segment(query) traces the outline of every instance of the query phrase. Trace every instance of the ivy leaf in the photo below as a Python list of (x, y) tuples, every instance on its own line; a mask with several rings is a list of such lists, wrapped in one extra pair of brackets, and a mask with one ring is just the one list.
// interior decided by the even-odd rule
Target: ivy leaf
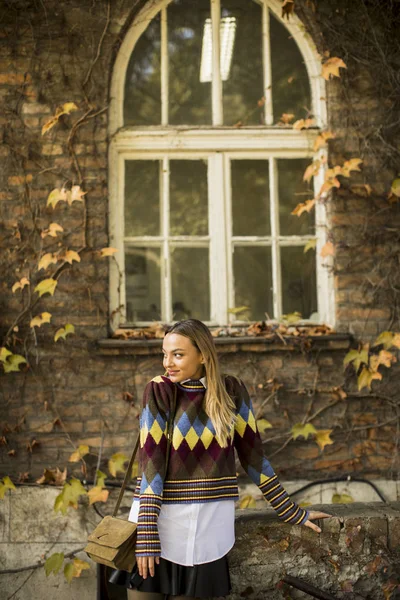
[(54, 337), (54, 341), (56, 342), (61, 338), (65, 340), (67, 335), (69, 334), (73, 334), (75, 331), (75, 327), (71, 324), (67, 324), (63, 327), (57, 330)]
[(77, 450), (73, 452), (70, 456), (68, 460), (70, 462), (79, 462), (80, 459), (84, 456), (89, 453), (89, 446), (87, 445), (79, 445)]
[(31, 284), (30, 283), (29, 280), (25, 277), (23, 277), (12, 286), (12, 293), (15, 293), (18, 289), (22, 289), (26, 286)]
[(267, 420), (264, 418), (260, 418), (262, 419), (257, 419), (256, 424), (257, 422), (257, 427), (259, 431), (265, 431), (265, 430), (273, 427), (271, 423)]
[(327, 80), (329, 80), (331, 76), (334, 77), (340, 77), (339, 69), (342, 68), (347, 68), (347, 67), (343, 60), (337, 57), (330, 57), (322, 66), (322, 76)]
[(354, 502), (354, 500), (352, 496), (345, 493), (341, 494), (333, 494), (332, 499), (332, 503), (350, 503)]
[(395, 199), (400, 198), (400, 177), (395, 179), (394, 179), (391, 185), (391, 189), (390, 191), (391, 195), (395, 196), (397, 198)]
[(80, 577), (82, 570), (90, 569), (90, 565), (85, 561), (76, 558), (71, 562), (67, 563), (64, 568), (64, 574), (65, 578), (70, 585), (73, 578), (77, 578)]
[(3, 347), (1, 347), (0, 352), (0, 361), (2, 362), (6, 362), (8, 357), (12, 355), (12, 351), (11, 353), (7, 348)]
[(325, 145), (328, 140), (333, 139), (336, 137), (334, 133), (330, 130), (326, 130), (326, 131), (321, 132), (317, 137), (314, 143), (314, 151), (317, 152), (321, 147)]
[(47, 269), (50, 264), (54, 264), (58, 262), (58, 258), (57, 254), (53, 253), (47, 253), (42, 256), (42, 257), (39, 262), (38, 266), (38, 270), (45, 269)]
[(282, 316), (281, 320), (289, 324), (293, 324), (298, 322), (302, 318), (302, 314), (300, 312), (296, 311), (295, 312), (287, 314), (282, 315)]
[(311, 128), (315, 123), (315, 120), (313, 119), (301, 119), (296, 121), (293, 125), (293, 129), (299, 130)]
[(373, 347), (383, 344), (384, 348), (387, 350), (391, 348), (393, 344), (393, 341), (394, 335), (392, 332), (388, 331), (384, 331), (378, 336), (372, 346)]
[(3, 364), (3, 368), (5, 373), (15, 372), (19, 372), (19, 365), (23, 363), (27, 363), (26, 359), (22, 356), (17, 354), (12, 354), (10, 357), (9, 355), (7, 359)]
[(44, 238), (48, 236), (55, 237), (57, 237), (57, 233), (59, 232), (63, 232), (64, 230), (62, 226), (57, 223), (50, 223), (49, 227), (41, 232), (41, 237)]
[(116, 477), (117, 472), (125, 472), (124, 465), (128, 458), (123, 452), (119, 452), (112, 455), (108, 462), (108, 466), (110, 473), (113, 477)]
[(393, 337), (392, 344), (392, 346), (397, 347), (395, 348), (400, 348), (400, 333), (395, 333)]
[(72, 264), (73, 261), (80, 262), (81, 262), (81, 259), (79, 254), (75, 251), (71, 250), (67, 250), (63, 256), (63, 259), (70, 264)]
[(279, 123), (280, 124), (288, 125), (293, 119), (294, 119), (295, 115), (290, 113), (283, 113), (280, 118)]
[(11, 490), (15, 491), (16, 489), (15, 485), (14, 485), (9, 476), (5, 476), (0, 482), (0, 499), (4, 499), (5, 494), (7, 490)]
[(103, 472), (99, 470), (97, 470), (96, 473), (96, 484), (101, 487), (104, 487), (105, 485), (106, 474)]
[(38, 293), (41, 298), (44, 294), (48, 293), (53, 296), (54, 294), (55, 289), (57, 285), (57, 280), (56, 280), (52, 278), (48, 278), (41, 281), (34, 289), (34, 291)]
[(366, 345), (363, 349), (359, 351), (355, 349), (349, 351), (344, 358), (343, 363), (345, 366), (350, 363), (353, 363), (353, 366), (356, 372), (358, 372), (359, 368), (362, 363), (368, 366), (369, 362), (368, 346)]
[(44, 469), (43, 475), (38, 479), (36, 481), (37, 484), (51, 484), (59, 486), (64, 484), (66, 479), (67, 471), (66, 467), (62, 473), (58, 467), (55, 469)]
[(315, 160), (307, 167), (304, 173), (303, 177), (303, 181), (308, 182), (315, 176), (317, 175), (322, 164), (320, 160)]
[(67, 200), (69, 205), (70, 205), (75, 201), (83, 202), (84, 200), (83, 196), (86, 194), (79, 185), (75, 185), (71, 187), (71, 192)]
[(53, 208), (61, 201), (68, 201), (68, 198), (70, 194), (70, 192), (63, 187), (62, 189), (57, 188), (53, 189), (48, 196), (46, 206), (50, 206)]
[(386, 350), (381, 350), (378, 355), (371, 356), (370, 361), (370, 369), (373, 371), (377, 371), (380, 365), (384, 365), (385, 367), (390, 368), (392, 364), (397, 361), (396, 357), (391, 353)]
[(341, 172), (340, 174), (345, 177), (350, 177), (350, 172), (353, 171), (360, 171), (362, 170), (358, 167), (363, 163), (362, 159), (357, 158), (353, 158), (345, 162), (341, 168)]
[(291, 213), (293, 215), (297, 215), (299, 218), (303, 212), (307, 212), (310, 213), (310, 212), (314, 206), (316, 201), (315, 199), (310, 199), (312, 200), (306, 200), (305, 203), (299, 203)]
[(321, 450), (324, 450), (324, 446), (332, 444), (335, 442), (330, 438), (330, 434), (331, 434), (333, 430), (331, 429), (328, 429), (324, 430), (319, 430), (316, 432), (316, 436), (315, 440)]
[(300, 436), (305, 437), (303, 438), (308, 439), (309, 435), (316, 434), (317, 432), (316, 428), (310, 423), (305, 424), (299, 423), (297, 423), (292, 427), (291, 432), (294, 440), (295, 440)]
[(314, 238), (315, 239), (310, 239), (307, 243), (304, 248), (304, 253), (308, 252), (311, 249), (315, 249), (316, 247), (317, 240)]
[(57, 124), (60, 117), (65, 114), (69, 114), (73, 111), (79, 110), (77, 106), (74, 102), (67, 102), (57, 108), (54, 116), (49, 119), (42, 127), (42, 136), (45, 134)]
[(64, 553), (53, 553), (45, 562), (44, 567), (47, 578), (51, 573), (57, 574), (61, 568), (64, 560)]
[(50, 323), (51, 317), (51, 313), (45, 312), (44, 312), (37, 315), (30, 321), (30, 327), (41, 327), (42, 324), (46, 323)]
[(108, 490), (104, 489), (99, 485), (97, 485), (89, 490), (88, 492), (89, 502), (90, 506), (96, 502), (106, 502), (108, 498), (109, 494)]
[(334, 246), (332, 242), (328, 240), (322, 248), (320, 254), (323, 258), (334, 255)]
[(105, 247), (100, 250), (100, 256), (103, 257), (111, 256), (118, 251), (116, 248), (109, 247)]
[(63, 489), (60, 494), (56, 497), (54, 507), (55, 512), (61, 511), (63, 515), (66, 515), (68, 507), (78, 508), (78, 498), (82, 495), (86, 495), (87, 492), (80, 481), (75, 478), (71, 478), (70, 482), (66, 482), (63, 487)]
[(242, 509), (251, 508), (255, 508), (256, 506), (256, 501), (252, 495), (244, 495), (239, 504), (239, 508)]
[(373, 380), (382, 380), (382, 374), (376, 371), (372, 371), (368, 368), (363, 368), (357, 380), (358, 384), (358, 390), (361, 391), (365, 387), (371, 390), (371, 385)]

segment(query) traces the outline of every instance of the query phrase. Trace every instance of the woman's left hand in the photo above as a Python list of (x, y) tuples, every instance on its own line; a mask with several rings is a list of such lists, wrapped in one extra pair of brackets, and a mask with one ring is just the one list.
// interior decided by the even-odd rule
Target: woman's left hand
[(318, 533), (321, 533), (321, 529), (315, 524), (311, 520), (318, 519), (322, 519), (332, 517), (333, 515), (318, 511), (309, 511), (309, 519), (303, 524), (306, 526), (312, 529)]

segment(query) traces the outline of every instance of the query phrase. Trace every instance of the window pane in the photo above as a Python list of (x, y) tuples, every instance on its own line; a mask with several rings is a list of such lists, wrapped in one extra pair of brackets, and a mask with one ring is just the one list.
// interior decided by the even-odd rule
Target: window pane
[(194, 3), (186, 0), (174, 0), (168, 6), (167, 10), (168, 28), (169, 76), (169, 124), (211, 124), (211, 82), (200, 82), (200, 70), (203, 36), (206, 19), (210, 18), (210, 0), (198, 0)]
[(310, 318), (312, 314), (317, 312), (316, 277), (316, 265), (315, 250), (310, 250), (305, 254), (303, 245), (298, 247), (281, 247), (282, 280), (283, 302), (283, 311), (285, 315), (296, 311), (300, 312), (303, 318)]
[(159, 161), (125, 161), (125, 236), (160, 235), (159, 186)]
[(232, 231), (234, 236), (243, 236), (256, 235), (261, 236), (270, 235), (270, 210), (269, 177), (268, 160), (232, 160), (231, 164), (232, 206)]
[(261, 320), (266, 319), (266, 312), (271, 319), (273, 317), (272, 286), (272, 278), (271, 247), (250, 247), (236, 246), (234, 249), (233, 259), (234, 269), (234, 285), (235, 307), (244, 306), (248, 306), (249, 310), (236, 316), (239, 321), (245, 318), (252, 320)]
[(161, 123), (161, 88), (160, 41), (160, 14), (149, 23), (149, 25), (137, 41), (132, 53), (127, 70), (125, 84), (124, 109), (124, 125), (156, 125)]
[(138, 321), (144, 321), (161, 320), (160, 255), (160, 248), (148, 248), (126, 247), (125, 254), (126, 294), (126, 298), (127, 320), (131, 322)]
[(173, 320), (177, 320), (189, 318), (196, 318), (202, 320), (210, 320), (210, 302), (209, 279), (209, 253), (208, 248), (173, 248), (171, 251), (171, 270), (172, 286)]
[(311, 209), (310, 213), (304, 212), (299, 216), (290, 214), (299, 203), (303, 203), (314, 198), (314, 192), (311, 185), (303, 181), (303, 176), (306, 169), (310, 163), (310, 159), (280, 159), (277, 162), (278, 170), (279, 207), (280, 227), (280, 235), (311, 235), (315, 233), (315, 208)]
[(207, 160), (170, 160), (170, 235), (208, 235), (208, 201), (207, 178)]
[(221, 18), (221, 74), (223, 81), (223, 99), (224, 121), (225, 125), (234, 125), (240, 121), (244, 125), (257, 125), (264, 124), (264, 106), (257, 103), (263, 96), (262, 32), (262, 6), (250, 0), (223, 0)]
[(297, 45), (284, 25), (277, 20), (270, 11), (271, 67), (272, 65), (272, 85), (273, 107), (274, 120), (277, 122), (283, 113), (293, 113), (296, 118), (304, 117), (311, 108), (310, 86), (306, 68), (304, 62), (303, 58)]

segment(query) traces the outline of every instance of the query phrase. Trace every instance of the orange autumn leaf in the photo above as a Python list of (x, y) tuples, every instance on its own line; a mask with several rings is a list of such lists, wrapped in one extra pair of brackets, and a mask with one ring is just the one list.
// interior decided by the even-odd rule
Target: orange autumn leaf
[(280, 118), (279, 123), (285, 124), (286, 125), (290, 123), (294, 118), (295, 115), (291, 113), (283, 113)]
[(115, 252), (119, 251), (116, 248), (108, 247), (100, 249), (100, 253), (101, 257), (103, 257), (112, 256)]
[(316, 201), (315, 199), (311, 199), (313, 200), (308, 200), (307, 199), (305, 203), (299, 203), (291, 213), (292, 215), (296, 215), (299, 217), (304, 212), (310, 212), (314, 206)]
[(293, 129), (297, 129), (299, 130), (303, 129), (307, 129), (311, 127), (315, 124), (315, 120), (313, 119), (301, 119), (296, 121), (293, 125)]
[(333, 256), (334, 254), (334, 247), (332, 243), (333, 242), (328, 241), (322, 248), (320, 254), (324, 258), (331, 255)]
[(341, 170), (339, 174), (345, 177), (350, 177), (350, 172), (353, 171), (358, 171), (362, 170), (358, 167), (363, 163), (362, 159), (357, 158), (353, 158), (345, 162), (341, 168)]
[(321, 166), (321, 161), (319, 160), (315, 160), (307, 167), (304, 173), (303, 177), (303, 181), (309, 182), (313, 176), (314, 177), (318, 173)]
[(90, 506), (96, 502), (106, 502), (108, 498), (109, 494), (108, 490), (104, 489), (100, 486), (95, 486), (95, 487), (91, 489), (88, 492), (89, 502)]
[(41, 232), (41, 237), (44, 238), (48, 236), (55, 237), (57, 237), (57, 233), (60, 232), (64, 231), (63, 227), (57, 223), (50, 223), (49, 227)]
[(67, 250), (64, 255), (63, 258), (64, 260), (70, 264), (72, 264), (73, 261), (80, 262), (81, 260), (80, 255), (75, 251), (71, 250)]
[(12, 293), (14, 293), (19, 289), (23, 290), (22, 289), (26, 286), (31, 284), (30, 283), (29, 281), (25, 276), (18, 281), (13, 284), (12, 289)]
[(314, 150), (315, 152), (319, 150), (322, 146), (324, 146), (329, 139), (333, 139), (336, 137), (334, 133), (332, 131), (328, 130), (320, 133), (317, 137), (314, 143)]
[(334, 77), (340, 77), (339, 69), (342, 68), (347, 68), (347, 67), (343, 60), (337, 57), (330, 57), (322, 66), (322, 76), (327, 80), (329, 80), (331, 76)]
[(371, 390), (371, 385), (373, 380), (382, 380), (382, 374), (376, 371), (376, 372), (372, 371), (368, 368), (363, 368), (363, 369), (358, 377), (357, 384), (358, 382), (358, 390), (361, 391), (365, 387)]
[(376, 372), (381, 364), (385, 366), (385, 367), (390, 368), (392, 364), (397, 361), (396, 357), (390, 352), (386, 350), (381, 350), (378, 355), (371, 356), (370, 361), (370, 367), (372, 371)]
[(45, 253), (41, 258), (38, 265), (38, 270), (45, 269), (47, 269), (50, 264), (58, 263), (57, 262), (58, 258), (57, 254), (53, 253)]

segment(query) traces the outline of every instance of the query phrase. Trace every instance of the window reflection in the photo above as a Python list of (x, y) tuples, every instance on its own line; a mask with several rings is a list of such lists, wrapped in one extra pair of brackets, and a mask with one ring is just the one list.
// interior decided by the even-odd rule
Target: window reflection
[(161, 320), (161, 298), (160, 275), (160, 248), (126, 247), (125, 252), (126, 310), (127, 318), (128, 322), (141, 321)]

